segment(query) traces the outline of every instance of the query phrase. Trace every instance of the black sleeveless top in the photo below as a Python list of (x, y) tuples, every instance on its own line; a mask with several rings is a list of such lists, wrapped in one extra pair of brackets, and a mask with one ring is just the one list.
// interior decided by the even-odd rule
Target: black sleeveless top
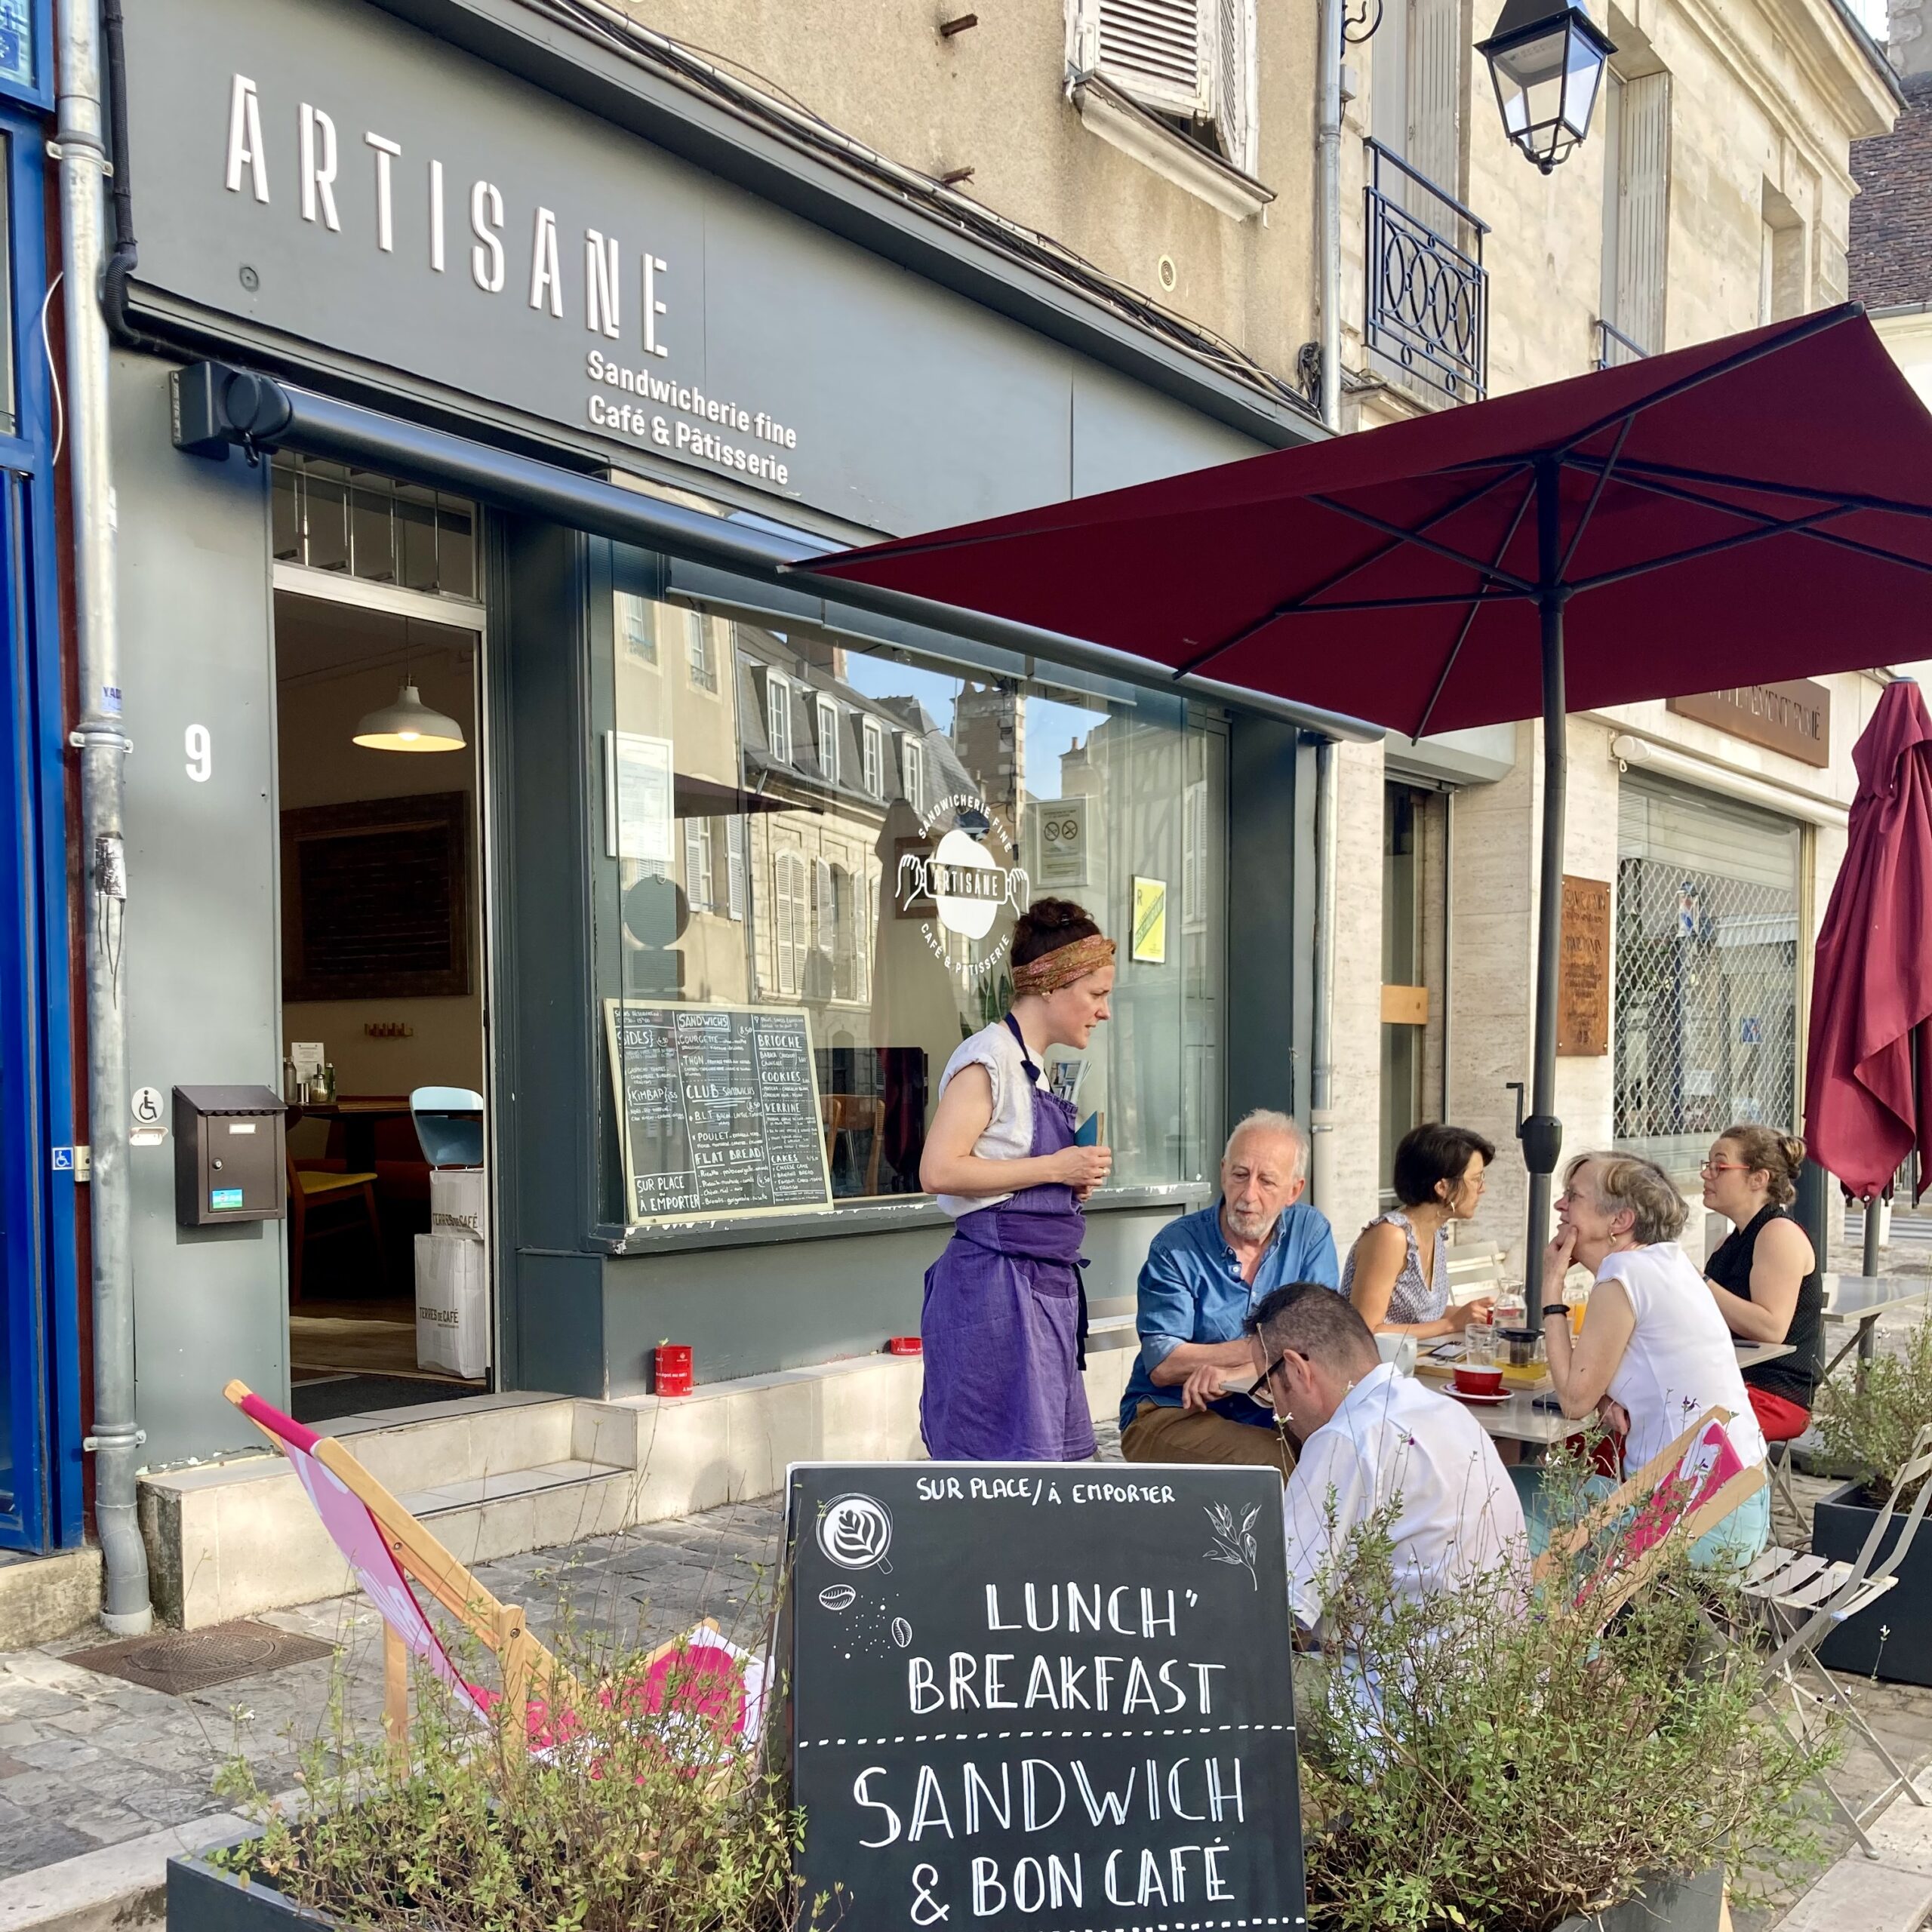
[[(1745, 1370), (1745, 1381), (1808, 1409), (1823, 1370), (1823, 1287), (1815, 1269), (1801, 1286), (1797, 1305), (1785, 1339), (1794, 1353)], [(1751, 1300), (1750, 1281), (1757, 1237), (1770, 1220), (1791, 1218), (1786, 1208), (1769, 1204), (1749, 1223), (1734, 1230), (1710, 1257), (1703, 1270), (1707, 1278), (1743, 1299)]]

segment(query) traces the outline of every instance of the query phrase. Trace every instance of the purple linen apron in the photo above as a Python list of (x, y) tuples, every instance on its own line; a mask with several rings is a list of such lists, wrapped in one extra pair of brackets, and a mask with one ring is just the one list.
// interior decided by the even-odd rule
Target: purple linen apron
[[(1050, 1183), (1032, 1186), (959, 1218), (949, 1244), (926, 1274), (921, 1329), (924, 1366), (921, 1432), (934, 1460), (1085, 1460), (1097, 1448), (1082, 1378), (1087, 1309), (1081, 1277), (1084, 1215), (1069, 1186)], [(1033, 1094), (1030, 1157), (1050, 1155), (1075, 1143), (1073, 1106), (1035, 1084), (1039, 1075), (1011, 1015), (1008, 1016)]]

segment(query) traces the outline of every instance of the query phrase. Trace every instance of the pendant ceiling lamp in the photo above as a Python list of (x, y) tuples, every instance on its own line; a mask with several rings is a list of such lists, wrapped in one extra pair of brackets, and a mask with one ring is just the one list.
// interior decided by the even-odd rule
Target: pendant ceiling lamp
[(417, 686), (406, 675), (395, 703), (366, 714), (356, 726), (353, 740), (357, 745), (376, 750), (408, 752), (436, 752), (461, 750), (466, 743), (462, 726), (455, 720), (425, 705)]

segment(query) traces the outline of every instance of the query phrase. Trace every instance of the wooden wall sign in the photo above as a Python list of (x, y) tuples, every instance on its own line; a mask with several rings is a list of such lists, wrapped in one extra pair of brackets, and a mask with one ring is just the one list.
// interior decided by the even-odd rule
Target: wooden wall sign
[(1816, 768), (1827, 768), (1830, 761), (1831, 693), (1828, 687), (1811, 680), (1793, 680), (1728, 688), (1668, 699), (1667, 710), (1711, 725), (1734, 737), (1780, 752)]
[(1564, 1057), (1600, 1057), (1608, 1052), (1611, 992), (1610, 885), (1606, 882), (1566, 875), (1563, 878), (1556, 1051)]

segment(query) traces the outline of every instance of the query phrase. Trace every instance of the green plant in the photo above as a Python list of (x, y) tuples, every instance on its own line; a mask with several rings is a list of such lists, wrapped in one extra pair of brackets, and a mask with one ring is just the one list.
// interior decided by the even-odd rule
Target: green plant
[(1887, 1493), (1909, 1458), (1915, 1435), (1932, 1420), (1932, 1318), (1921, 1319), (1905, 1337), (1901, 1349), (1875, 1355), (1858, 1377), (1832, 1378), (1820, 1387), (1814, 1422), (1824, 1448), (1834, 1463), (1863, 1472), (1873, 1489)]
[[(1599, 1632), (1590, 1618), (1552, 1614), (1574, 1592), (1580, 1569), (1531, 1592), (1519, 1569), (1418, 1601), (1396, 1588), (1389, 1511), (1347, 1540), (1325, 1583), (1329, 1611), (1320, 1654), (1296, 1673), (1312, 1925), (1348, 1932), (1420, 1932), (1441, 1926), (1537, 1932), (1630, 1897), (1649, 1875), (1687, 1876), (1723, 1862), (1732, 1870), (1734, 1897), (1777, 1891), (1819, 1856), (1810, 1780), (1831, 1758), (1833, 1740), (1788, 1734), (1761, 1704), (1755, 1662), (1713, 1635), (1729, 1609), (1725, 1589), (1694, 1574), (1680, 1552)], [(1554, 1529), (1578, 1522), (1587, 1503), (1579, 1463), (1554, 1471)]]
[(565, 1742), (534, 1754), (503, 1725), (482, 1726), (438, 1680), (417, 1673), (408, 1763), (354, 1734), (339, 1672), (327, 1724), (302, 1754), (303, 1809), (291, 1820), (266, 1803), (246, 1763), (232, 1762), (217, 1787), (255, 1819), (262, 1831), (218, 1861), (361, 1932), (781, 1932), (826, 1919), (828, 1901), (807, 1908), (792, 1874), (801, 1826), (782, 1773), (761, 1749), (738, 1745), (718, 1699), (675, 1679), (657, 1711), (641, 1694), (647, 1657), (583, 1638), (567, 1617), (557, 1658), (580, 1683), (605, 1687), (582, 1700)]

